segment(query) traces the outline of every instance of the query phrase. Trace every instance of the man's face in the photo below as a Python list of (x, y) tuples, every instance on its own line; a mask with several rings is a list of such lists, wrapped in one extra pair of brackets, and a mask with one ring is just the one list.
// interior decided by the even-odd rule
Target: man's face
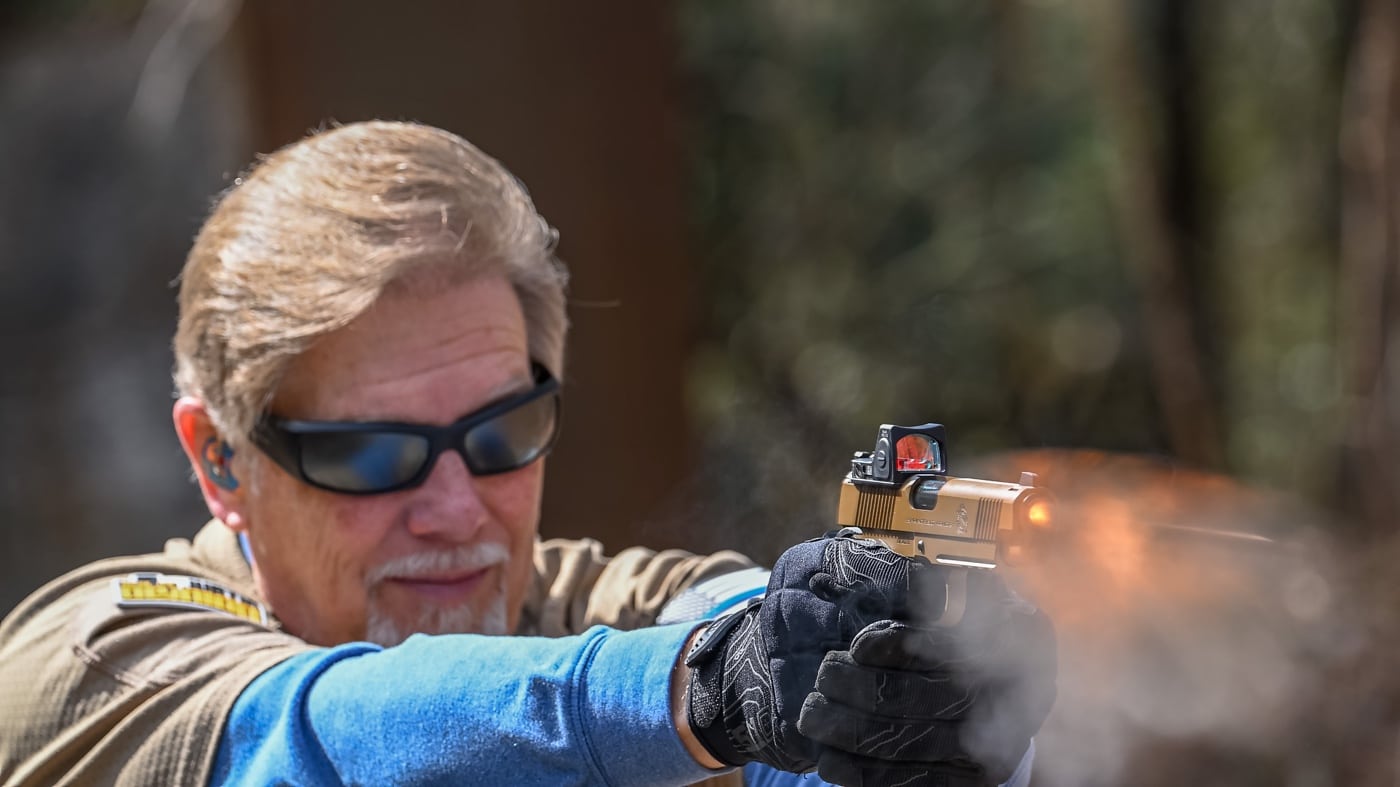
[[(260, 453), (254, 459), (244, 512), (260, 590), (289, 631), (322, 646), (365, 638), (391, 646), (413, 633), (509, 633), (515, 629), (530, 576), (543, 476), (543, 460), (504, 474), (474, 478), (457, 452), (444, 451), (421, 487), (384, 494), (357, 496), (318, 490), (290, 475)], [(445, 425), (498, 400), (533, 387), (525, 326), (518, 300), (503, 277), (488, 277), (444, 286), (415, 274), (402, 286), (388, 290), (361, 318), (323, 338), (291, 365), (271, 404), (271, 412), (284, 418), (343, 421), (388, 421)]]

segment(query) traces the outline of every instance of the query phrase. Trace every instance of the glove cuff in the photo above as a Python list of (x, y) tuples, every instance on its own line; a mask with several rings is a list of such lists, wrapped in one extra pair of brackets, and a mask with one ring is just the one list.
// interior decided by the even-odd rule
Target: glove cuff
[(696, 738), (711, 756), (726, 765), (740, 766), (754, 759), (740, 748), (728, 731), (724, 711), (724, 668), (725, 642), (734, 629), (744, 620), (747, 610), (742, 610), (714, 621), (696, 637), (683, 661), (690, 670), (690, 676), (685, 695), (687, 722)]

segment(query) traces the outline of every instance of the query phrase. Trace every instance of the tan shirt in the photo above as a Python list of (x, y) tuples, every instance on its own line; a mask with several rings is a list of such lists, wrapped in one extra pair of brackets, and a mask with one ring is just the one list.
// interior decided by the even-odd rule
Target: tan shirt
[[(162, 553), (102, 560), (68, 573), (28, 597), (0, 625), (0, 786), (21, 787), (44, 785), (205, 785), (227, 715), (243, 688), (266, 669), (313, 646), (281, 630), (274, 615), (263, 625), (218, 610), (118, 605), (117, 579), (141, 572), (199, 577), (260, 604), (249, 568), (231, 531), (215, 520), (202, 528), (193, 540), (171, 539)], [(597, 623), (626, 630), (651, 625), (663, 605), (673, 596), (701, 579), (749, 567), (752, 563), (734, 551), (702, 557), (675, 550), (659, 552), (634, 547), (607, 558), (598, 542), (554, 540), (536, 544), (535, 580), (527, 596), (519, 633), (546, 636), (574, 635)]]

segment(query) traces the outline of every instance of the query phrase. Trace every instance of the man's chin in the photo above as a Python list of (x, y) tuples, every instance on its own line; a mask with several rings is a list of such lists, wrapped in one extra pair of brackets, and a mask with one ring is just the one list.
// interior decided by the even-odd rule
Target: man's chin
[(504, 635), (510, 633), (505, 601), (503, 595), (482, 606), (468, 605), (444, 608), (421, 609), (410, 615), (395, 614), (371, 604), (366, 627), (366, 640), (385, 647), (394, 647), (415, 634), (439, 635), (444, 634), (467, 634)]

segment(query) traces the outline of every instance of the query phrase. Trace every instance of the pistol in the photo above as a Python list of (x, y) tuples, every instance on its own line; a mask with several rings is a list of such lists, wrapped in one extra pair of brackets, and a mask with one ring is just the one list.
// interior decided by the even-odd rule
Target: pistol
[[(929, 423), (919, 426), (880, 425), (873, 451), (857, 451), (842, 484), (837, 517), (838, 527), (858, 527), (866, 537), (881, 541), (897, 554), (963, 569), (988, 570), (1023, 558), (1035, 533), (1050, 527), (1054, 500), (1044, 489), (1036, 486), (1037, 475), (1024, 471), (1017, 483), (950, 476), (947, 471), (947, 440), (944, 425)], [(941, 624), (954, 625), (961, 619), (965, 604), (966, 570), (948, 571), (948, 592)]]

